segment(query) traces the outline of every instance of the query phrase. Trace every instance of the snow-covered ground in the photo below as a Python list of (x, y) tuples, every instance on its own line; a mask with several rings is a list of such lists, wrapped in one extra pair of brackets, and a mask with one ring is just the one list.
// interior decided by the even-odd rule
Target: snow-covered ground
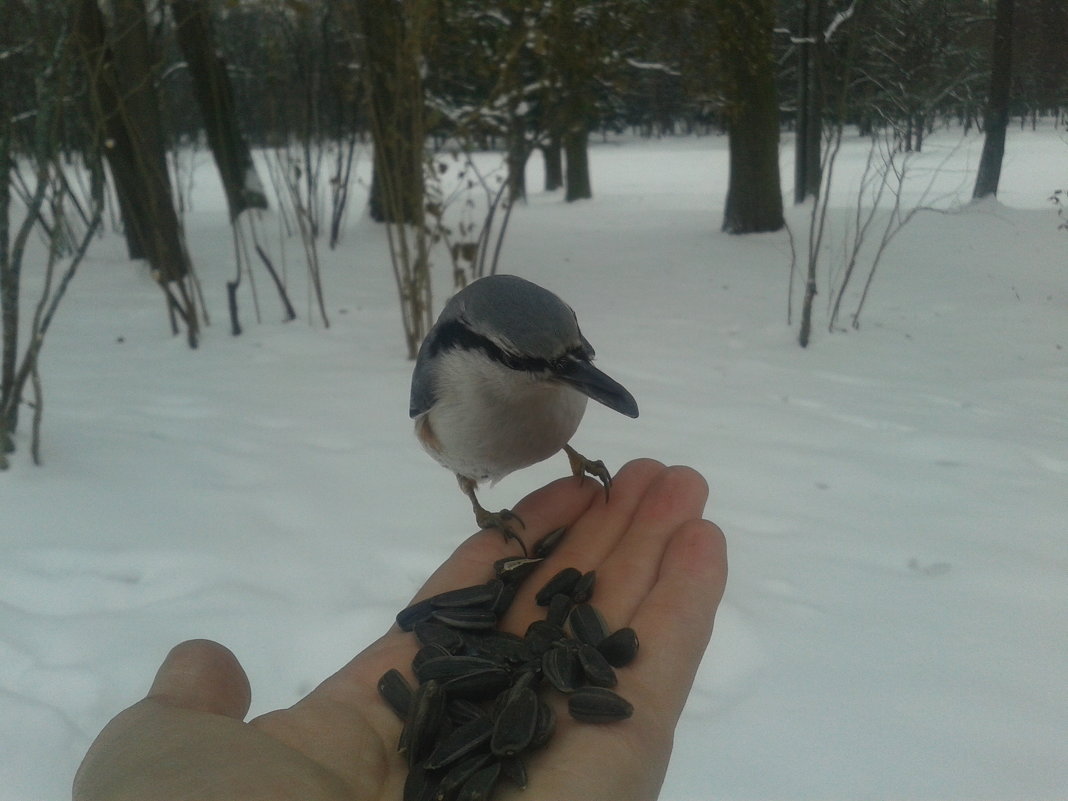
[[(643, 415), (635, 422), (592, 404), (575, 444), (614, 467), (637, 455), (691, 464), (707, 476), (713, 491), (707, 512), (728, 534), (731, 574), (715, 634), (679, 730), (662, 799), (1064, 799), (1068, 791), (1068, 240), (1047, 197), (1068, 183), (1068, 136), (1051, 128), (1010, 132), (999, 202), (967, 203), (982, 139), (938, 132), (914, 166), (904, 206), (914, 205), (938, 168), (926, 201), (941, 210), (920, 212), (886, 251), (857, 331), (827, 334), (828, 269), (821, 270), (813, 345), (802, 351), (786, 321), (790, 244), (786, 232), (740, 238), (719, 233), (727, 165), (725, 138), (598, 142), (591, 151), (595, 200), (568, 206), (558, 194), (534, 193), (513, 215), (501, 267), (553, 288), (574, 306), (603, 368), (633, 390)], [(44, 346), (44, 468), (31, 466), (24, 426), (10, 471), (0, 475), (0, 801), (65, 799), (79, 758), (108, 718), (141, 696), (166, 650), (184, 637), (214, 637), (236, 651), (254, 684), (253, 714), (291, 703), (382, 632), (422, 580), (472, 528), (469, 508), (449, 475), (424, 455), (412, 436), (407, 411), (409, 369), (382, 230), (353, 218), (341, 249), (321, 251), (330, 329), (314, 322), (294, 242), (287, 243), (289, 282), (302, 318), (286, 325), (264, 272), (256, 273), (262, 323), (255, 324), (246, 282), (243, 337), (230, 337), (223, 286), (233, 273), (231, 237), (209, 159), (201, 152), (186, 227), (213, 321), (198, 351), (169, 335), (158, 290), (111, 233), (92, 250)], [(835, 263), (867, 144), (851, 140), (837, 165), (827, 268)], [(562, 457), (510, 477), (482, 497), (487, 506), (505, 506), (568, 469)], [(808, 207), (787, 209), (799, 253), (805, 251)], [(791, 197), (792, 153), (783, 141), (784, 188)], [(269, 213), (262, 224), (278, 256), (277, 218)], [(435, 277), (438, 304), (452, 284), (443, 265)], [(529, 185), (541, 186), (540, 163), (534, 162)]]

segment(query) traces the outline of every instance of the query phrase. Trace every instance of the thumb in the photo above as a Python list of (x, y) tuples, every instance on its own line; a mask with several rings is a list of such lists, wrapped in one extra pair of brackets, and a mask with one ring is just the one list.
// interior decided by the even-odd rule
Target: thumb
[(175, 646), (167, 656), (159, 669), (147, 697), (168, 706), (189, 710), (221, 715), (241, 720), (247, 714), (251, 699), (251, 692), (247, 676), (234, 654), (222, 645), (209, 640), (190, 640)]

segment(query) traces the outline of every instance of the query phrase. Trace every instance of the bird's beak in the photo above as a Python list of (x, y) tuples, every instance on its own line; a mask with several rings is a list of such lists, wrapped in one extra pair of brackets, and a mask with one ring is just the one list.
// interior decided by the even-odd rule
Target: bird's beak
[(557, 379), (610, 408), (631, 418), (638, 418), (639, 411), (635, 399), (622, 385), (594, 366), (588, 360), (576, 358), (567, 358), (562, 366), (554, 370), (554, 375)]

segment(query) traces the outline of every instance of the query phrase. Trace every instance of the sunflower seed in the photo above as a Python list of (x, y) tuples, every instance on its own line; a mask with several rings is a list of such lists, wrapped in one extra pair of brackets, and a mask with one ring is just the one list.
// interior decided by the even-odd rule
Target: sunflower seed
[(470, 756), (451, 767), (442, 779), (437, 789), (436, 801), (443, 801), (454, 797), (466, 781), (491, 761), (492, 755), (483, 753)]
[(548, 605), (548, 611), (546, 617), (546, 621), (554, 625), (562, 627), (565, 624), (567, 616), (572, 606), (572, 600), (570, 596), (560, 593), (552, 597)]
[(475, 672), (491, 668), (495, 669), (499, 667), (495, 661), (480, 657), (461, 655), (446, 655), (430, 659), (413, 668), (418, 679), (423, 682), (433, 679), (441, 681), (446, 681)]
[(414, 671), (418, 673), (420, 666), (431, 659), (448, 656), (450, 656), (450, 652), (441, 645), (434, 643), (424, 646), (418, 650), (412, 660), (411, 665)]
[(402, 721), (406, 719), (408, 711), (414, 692), (407, 680), (396, 668), (387, 671), (379, 680), (377, 686), (380, 695), (401, 719)]
[(456, 801), (487, 801), (491, 796), (492, 790), (500, 775), (501, 769), (499, 762), (493, 762), (476, 772), (462, 787)]
[(445, 707), (446, 697), (442, 686), (437, 680), (430, 680), (420, 685), (413, 695), (409, 708), (409, 712), (401, 738), (400, 747), (407, 751), (409, 767), (418, 764), (429, 750), (437, 736), (445, 717)]
[(538, 718), (539, 699), (534, 691), (528, 687), (521, 687), (506, 692), (507, 699), (493, 722), (493, 731), (490, 743), (491, 752), (497, 756), (506, 757), (513, 756), (527, 748), (533, 738)]
[(635, 658), (640, 643), (635, 632), (631, 627), (624, 627), (614, 632), (597, 644), (597, 649), (603, 654), (610, 665), (616, 668), (626, 666)]
[(553, 576), (536, 594), (535, 601), (540, 606), (547, 606), (554, 595), (559, 594), (570, 595), (577, 582), (582, 578), (582, 573), (574, 567), (566, 567)]
[(437, 608), (432, 613), (433, 619), (455, 629), (489, 629), (495, 627), (497, 622), (497, 617), (492, 610), (474, 607), (456, 607), (454, 608)]
[(575, 605), (568, 616), (568, 623), (575, 638), (596, 647), (607, 635), (607, 630), (603, 618), (596, 608), (587, 603)]
[(511, 674), (507, 669), (496, 667), (475, 671), (449, 680), (444, 683), (443, 688), (450, 698), (464, 698), (474, 700), (487, 700), (495, 697), (502, 691), (509, 687), (511, 680)]
[(536, 542), (531, 551), (534, 557), (543, 558), (548, 557), (565, 535), (567, 531), (566, 527), (560, 527)]
[(524, 638), (533, 656), (538, 657), (546, 651), (557, 641), (564, 638), (565, 634), (562, 628), (542, 620), (535, 620), (529, 625)]
[(405, 631), (411, 631), (416, 623), (429, 619), (434, 608), (428, 599), (424, 599), (409, 606), (397, 614), (396, 621), (400, 628)]
[(439, 772), (428, 771), (419, 766), (410, 767), (403, 789), (402, 801), (436, 801), (439, 783)]
[(459, 726), (485, 714), (482, 708), (474, 702), (467, 699), (459, 698), (451, 698), (447, 703), (447, 712), (449, 719)]
[(423, 645), (439, 645), (449, 653), (458, 653), (464, 646), (464, 640), (460, 633), (440, 623), (428, 620), (415, 624), (413, 631), (418, 641)]
[(571, 596), (572, 602), (576, 604), (588, 602), (592, 596), (594, 586), (596, 579), (596, 571), (592, 570), (583, 574), (577, 582), (571, 592)]
[(500, 760), (502, 774), (521, 789), (526, 789), (527, 783), (527, 776), (526, 765), (518, 755)]
[(542, 560), (541, 558), (516, 557), (506, 557), (495, 562), (493, 568), (498, 579), (508, 584), (516, 585), (520, 583), (536, 569)]
[(539, 699), (538, 716), (534, 734), (529, 747), (532, 749), (541, 747), (546, 744), (551, 737), (555, 730), (556, 720), (556, 714), (552, 707), (544, 701)]
[(577, 652), (578, 661), (588, 683), (600, 687), (614, 687), (618, 681), (614, 670), (600, 651), (593, 646), (583, 643), (578, 647)]
[(611, 690), (599, 687), (584, 687), (571, 694), (568, 699), (568, 706), (571, 716), (577, 720), (590, 723), (604, 723), (622, 720), (630, 717), (633, 712), (633, 706), (623, 698)]
[(528, 647), (523, 638), (510, 632), (498, 631), (471, 631), (464, 633), (467, 653), (484, 657), (501, 663), (518, 664), (528, 661), (531, 655)]
[(480, 716), (456, 728), (437, 743), (424, 765), (428, 769), (435, 769), (452, 765), (473, 752), (490, 740), (494, 729), (494, 724), (485, 714)]
[(428, 599), (432, 606), (436, 608), (469, 607), (487, 607), (493, 603), (500, 591), (502, 585), (501, 581), (495, 579), (486, 583), (440, 593)]
[(519, 587), (519, 583), (507, 583), (502, 585), (496, 599), (490, 608), (498, 619), (504, 615), (511, 606), (518, 592)]
[(559, 691), (565, 693), (572, 693), (582, 685), (582, 672), (575, 649), (565, 644), (555, 643), (542, 655), (542, 669), (543, 675), (548, 682)]

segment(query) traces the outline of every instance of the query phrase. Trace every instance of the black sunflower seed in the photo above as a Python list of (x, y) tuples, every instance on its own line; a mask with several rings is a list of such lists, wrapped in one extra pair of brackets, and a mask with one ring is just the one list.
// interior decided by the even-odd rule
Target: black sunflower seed
[(419, 642), (423, 645), (439, 645), (450, 653), (458, 653), (464, 646), (464, 641), (461, 633), (443, 624), (428, 620), (415, 624), (413, 631)]
[(486, 583), (440, 593), (428, 599), (432, 606), (436, 608), (469, 607), (487, 607), (492, 605), (500, 591), (502, 584), (501, 580), (495, 580)]
[(400, 746), (406, 750), (410, 767), (420, 763), (432, 746), (445, 719), (445, 710), (446, 696), (442, 685), (434, 679), (421, 684), (414, 694), (409, 707), (409, 712), (401, 738)]
[(517, 585), (536, 570), (542, 560), (541, 558), (516, 557), (507, 557), (494, 562), (494, 570), (497, 578), (507, 584)]
[(537, 723), (539, 699), (534, 691), (528, 687), (520, 687), (506, 692), (506, 700), (494, 719), (490, 748), (493, 754), (500, 757), (514, 756), (528, 747), (533, 738)]
[(596, 571), (592, 570), (583, 574), (576, 583), (571, 592), (571, 601), (576, 604), (588, 602), (592, 596), (594, 586), (596, 579)]
[(501, 769), (499, 762), (492, 762), (474, 774), (462, 787), (456, 801), (487, 801), (491, 796), (492, 791), (500, 775)]
[(434, 679), (441, 681), (445, 681), (490, 668), (498, 668), (497, 663), (492, 660), (481, 657), (461, 655), (445, 655), (426, 660), (413, 669), (421, 683)]
[(611, 690), (599, 687), (584, 687), (571, 694), (568, 699), (568, 706), (571, 716), (577, 720), (590, 723), (603, 723), (619, 721), (630, 717), (633, 712), (633, 706), (623, 698)]
[(567, 693), (573, 692), (581, 686), (583, 677), (581, 667), (576, 653), (576, 649), (560, 642), (554, 644), (542, 655), (542, 672), (545, 679), (560, 692)]
[(550, 578), (537, 593), (535, 597), (536, 603), (541, 606), (547, 606), (554, 595), (559, 594), (570, 595), (577, 582), (582, 578), (582, 573), (574, 567), (566, 567)]
[(431, 618), (455, 629), (490, 629), (495, 627), (497, 623), (497, 617), (492, 610), (475, 607), (452, 607), (448, 608), (436, 608), (432, 613)]
[(480, 716), (454, 729), (437, 743), (423, 766), (428, 769), (435, 769), (449, 766), (469, 755), (490, 740), (494, 729), (494, 724), (486, 715)]
[(444, 683), (443, 688), (449, 698), (464, 698), (474, 700), (486, 700), (494, 698), (501, 692), (509, 687), (511, 682), (511, 673), (506, 668), (494, 667), (483, 670), (475, 671), (449, 680)]
[(470, 756), (450, 767), (438, 786), (436, 798), (440, 801), (453, 798), (459, 791), (463, 784), (482, 768), (488, 765), (492, 758), (490, 754), (483, 753)]
[(406, 719), (414, 692), (408, 681), (396, 668), (388, 670), (379, 680), (377, 686), (380, 694), (402, 721)]
[(572, 606), (572, 598), (566, 594), (558, 593), (552, 597), (548, 605), (548, 611), (546, 617), (546, 621), (554, 625), (562, 627), (565, 624), (567, 616)]
[(630, 663), (636, 656), (639, 646), (639, 642), (635, 631), (629, 627), (623, 627), (604, 638), (596, 647), (605, 657), (609, 664), (615, 667), (623, 667)]
[(582, 603), (573, 607), (568, 617), (568, 623), (575, 638), (583, 642), (596, 647), (607, 635), (607, 630), (603, 618), (598, 610), (588, 603)]
[(611, 688), (615, 686), (618, 681), (614, 670), (602, 653), (596, 648), (583, 642), (577, 649), (578, 661), (588, 683), (595, 686)]
[(531, 552), (534, 557), (543, 558), (548, 557), (563, 538), (567, 531), (566, 527), (560, 527), (536, 542), (532, 548)]
[(416, 623), (429, 619), (434, 608), (428, 599), (424, 599), (409, 606), (397, 614), (396, 621), (402, 630), (407, 631), (411, 631)]

